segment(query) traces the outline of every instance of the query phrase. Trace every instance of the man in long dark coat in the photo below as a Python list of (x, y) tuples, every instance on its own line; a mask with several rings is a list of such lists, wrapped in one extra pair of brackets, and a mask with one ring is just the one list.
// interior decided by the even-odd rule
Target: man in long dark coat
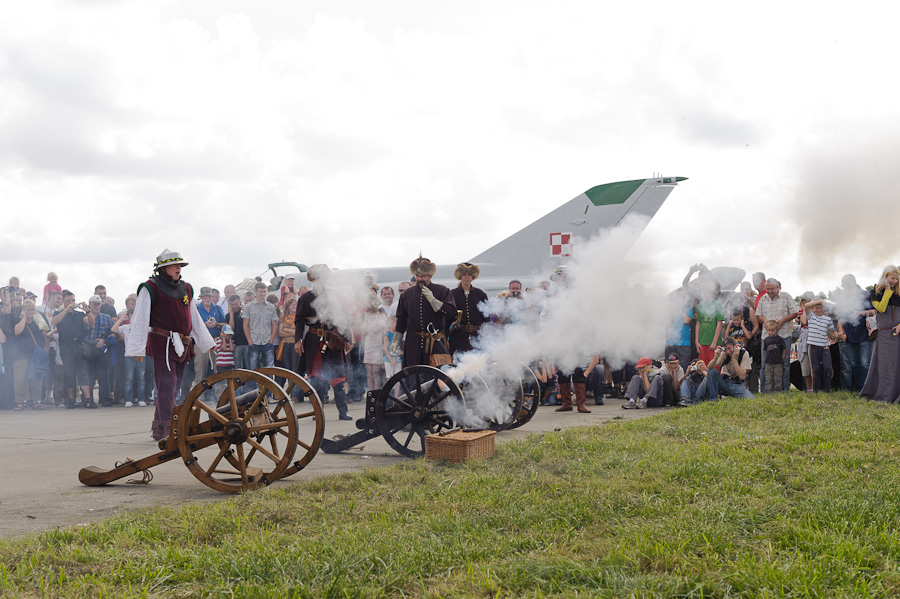
[(334, 397), (340, 420), (352, 420), (347, 407), (344, 383), (346, 379), (345, 360), (345, 351), (350, 347), (334, 321), (340, 312), (331, 312), (340, 309), (340, 298), (333, 296), (334, 301), (333, 305), (328, 303), (332, 297), (324, 286), (332, 271), (326, 264), (311, 265), (307, 271), (307, 278), (313, 285), (313, 289), (301, 295), (298, 299), (295, 322), (295, 348), (300, 358), (299, 369), (305, 374), (324, 403), (329, 387), (334, 389)]
[(454, 277), (461, 282), (451, 293), (459, 315), (458, 321), (449, 337), (450, 351), (452, 356), (459, 352), (464, 352), (472, 349), (471, 341), (478, 333), (486, 319), (478, 307), (479, 303), (488, 301), (487, 293), (471, 284), (479, 276), (480, 270), (478, 266), (467, 263), (460, 263), (455, 270)]
[(401, 335), (405, 333), (402, 366), (429, 365), (433, 354), (443, 354), (439, 346), (447, 346), (446, 333), (451, 323), (456, 319), (457, 313), (453, 297), (447, 287), (431, 282), (432, 277), (436, 271), (436, 264), (421, 256), (410, 264), (410, 272), (415, 276), (416, 284), (403, 292), (398, 300), (395, 344), (399, 341)]

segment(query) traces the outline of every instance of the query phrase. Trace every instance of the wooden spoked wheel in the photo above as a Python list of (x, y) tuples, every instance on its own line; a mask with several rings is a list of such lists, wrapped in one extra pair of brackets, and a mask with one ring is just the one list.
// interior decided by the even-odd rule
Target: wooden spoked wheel
[[(319, 449), (324, 435), (325, 425), (323, 408), (319, 397), (315, 390), (306, 379), (295, 372), (283, 368), (272, 367), (255, 369), (255, 371), (268, 377), (281, 377), (285, 379), (284, 391), (290, 400), (293, 390), (298, 389), (307, 403), (294, 403), (294, 411), (298, 422), (297, 435), (298, 448), (293, 461), (283, 473), (282, 478), (290, 476), (306, 467), (315, 456)], [(281, 406), (276, 406), (271, 413), (277, 418), (281, 412)]]
[(465, 414), (465, 403), (459, 386), (443, 371), (429, 366), (410, 366), (402, 369), (387, 381), (375, 401), (375, 417), (378, 430), (390, 446), (400, 454), (409, 457), (417, 457), (425, 454), (425, 436), (456, 427), (456, 418)]
[[(209, 487), (221, 492), (234, 493), (255, 489), (278, 480), (290, 465), (297, 447), (297, 420), (284, 389), (271, 378), (249, 370), (236, 369), (210, 375), (192, 389), (176, 414), (175, 433), (178, 450), (185, 463), (197, 479)], [(218, 395), (217, 406), (213, 408), (202, 400), (203, 392), (212, 387)], [(256, 383), (257, 390), (247, 389), (247, 382)]]
[(464, 395), (468, 414), (465, 425), (476, 428), (487, 428), (497, 431), (507, 430), (516, 421), (524, 401), (521, 380), (517, 379), (513, 380), (499, 374), (494, 369), (488, 368), (482, 374), (468, 377), (461, 387)]
[(509, 429), (514, 429), (522, 426), (530, 421), (537, 411), (540, 401), (540, 394), (541, 394), (539, 382), (532, 369), (525, 369), (521, 386), (524, 394), (522, 404), (517, 417), (509, 427)]

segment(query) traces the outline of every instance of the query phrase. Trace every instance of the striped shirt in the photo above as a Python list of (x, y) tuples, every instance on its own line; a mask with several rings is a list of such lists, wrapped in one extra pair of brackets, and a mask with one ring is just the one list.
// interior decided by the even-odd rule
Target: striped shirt
[(222, 336), (216, 339), (217, 356), (216, 361), (217, 370), (234, 367), (233, 351), (229, 349), (225, 349)]
[(828, 336), (826, 332), (835, 330), (833, 322), (830, 316), (824, 315), (819, 316), (812, 313), (807, 314), (808, 326), (808, 345), (824, 347), (828, 345)]

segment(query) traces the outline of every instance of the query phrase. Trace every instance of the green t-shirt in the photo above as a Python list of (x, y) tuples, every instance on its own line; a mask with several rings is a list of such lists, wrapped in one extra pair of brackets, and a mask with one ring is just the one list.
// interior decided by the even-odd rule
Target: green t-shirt
[(724, 319), (724, 310), (721, 304), (715, 300), (699, 303), (696, 309), (696, 318), (700, 325), (698, 343), (704, 346), (718, 345), (720, 339), (714, 339), (717, 324)]

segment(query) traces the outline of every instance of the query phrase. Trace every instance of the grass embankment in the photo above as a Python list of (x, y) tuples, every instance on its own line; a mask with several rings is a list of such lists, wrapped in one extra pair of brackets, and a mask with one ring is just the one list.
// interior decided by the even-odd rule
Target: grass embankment
[(559, 432), (502, 445), (493, 459), (464, 465), (416, 462), (390, 468), (322, 478), (275, 491), (254, 492), (219, 504), (142, 511), (83, 528), (56, 531), (0, 544), (0, 596), (124, 597), (534, 597), (609, 596), (750, 597), (899, 596), (900, 592), (900, 448), (900, 408), (858, 401), (845, 394), (809, 396), (796, 393), (779, 397), (723, 401), (638, 420)]

